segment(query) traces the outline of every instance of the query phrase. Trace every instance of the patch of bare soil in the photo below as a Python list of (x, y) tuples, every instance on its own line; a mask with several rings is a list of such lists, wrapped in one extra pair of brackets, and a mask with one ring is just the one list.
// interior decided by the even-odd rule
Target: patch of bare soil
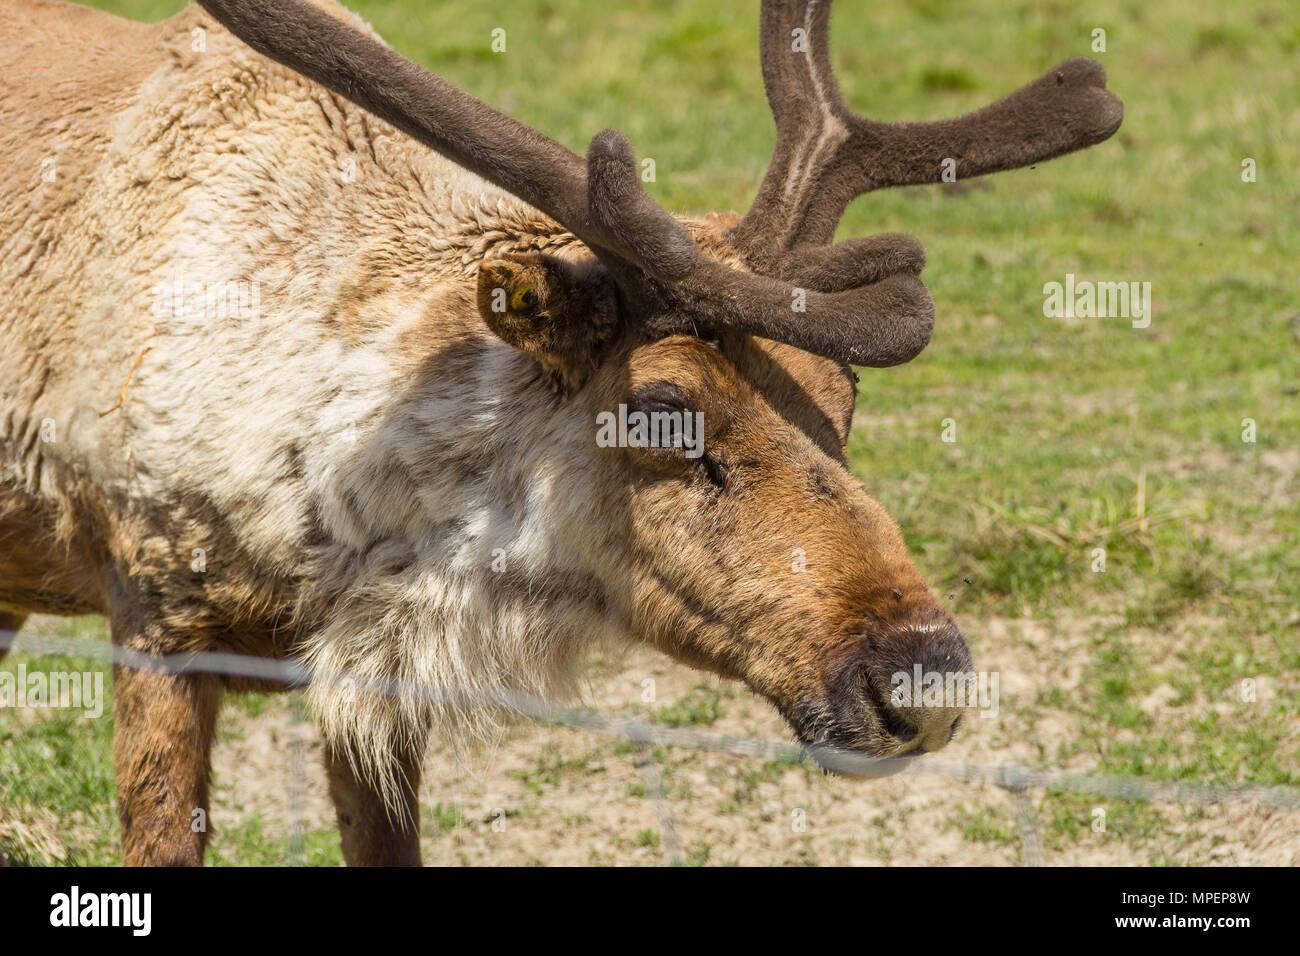
[[(756, 865), (1008, 865), (1022, 862), (1012, 797), (1000, 788), (927, 774), (923, 767), (885, 780), (855, 781), (807, 768), (714, 752), (667, 748), (647, 754), (582, 730), (522, 724), (509, 731), (499, 746), (464, 759), (436, 743), (428, 754), (420, 797), (425, 811), (423, 856), (430, 865), (658, 865), (671, 862)], [(1099, 798), (1065, 800), (1036, 793), (1031, 798), (1048, 865), (1141, 865), (1157, 860), (1196, 865), (1294, 865), (1300, 861), (1300, 813), (1235, 804), (1196, 809), (1165, 805), (1125, 806)], [(1014, 762), (1030, 767), (1090, 769), (1087, 754), (1061, 760), (1061, 748), (1079, 738), (1081, 715), (1046, 704), (1040, 696), (1054, 688), (1069, 697), (1088, 666), (1088, 641), (1097, 618), (1053, 621), (991, 619), (971, 639), (978, 667), (1000, 675), (997, 717), (971, 716), (942, 756), (988, 765)], [(333, 825), (314, 727), (280, 705), (251, 718), (236, 705), (227, 708), (215, 756), (214, 825), (231, 827), (245, 814), (258, 812), (268, 833), (284, 833), (295, 818), (314, 828)], [(737, 685), (703, 676), (646, 649), (593, 666), (589, 702), (605, 714), (656, 715), (662, 707), (700, 733), (789, 740), (788, 732), (772, 708)], [(1102, 833), (1092, 827), (1098, 807), (1111, 822)]]

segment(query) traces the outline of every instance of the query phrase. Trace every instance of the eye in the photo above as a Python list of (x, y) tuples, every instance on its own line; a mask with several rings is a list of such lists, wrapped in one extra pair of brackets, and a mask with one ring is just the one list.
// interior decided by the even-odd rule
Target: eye
[(694, 461), (701, 456), (703, 439), (702, 415), (692, 410), (691, 404), (678, 387), (668, 383), (656, 383), (639, 389), (629, 397), (627, 404), (627, 444), (629, 448), (638, 449), (652, 455), (683, 456)]
[(703, 442), (701, 415), (691, 409), (690, 403), (677, 386), (667, 383), (656, 383), (637, 390), (627, 402), (630, 441), (644, 437), (646, 447), (659, 450), (691, 450), (691, 442)]
[(638, 388), (626, 401), (626, 421), (627, 447), (645, 464), (655, 470), (682, 476), (696, 474), (712, 484), (722, 485), (722, 474), (706, 447), (704, 415), (675, 384), (660, 382)]

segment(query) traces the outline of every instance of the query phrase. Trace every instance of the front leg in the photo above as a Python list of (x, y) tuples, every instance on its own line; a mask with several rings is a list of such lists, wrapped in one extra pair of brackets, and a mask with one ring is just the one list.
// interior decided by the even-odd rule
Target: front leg
[(114, 748), (116, 764), (118, 809), (122, 830), (124, 861), (129, 866), (202, 865), (206, 843), (210, 768), (209, 755), (221, 693), (217, 676), (204, 674), (156, 674), (115, 666), (115, 709)]
[(348, 866), (420, 866), (418, 786), (421, 772), (420, 758), (410, 756), (399, 759), (398, 776), (400, 785), (399, 806), (387, 807), (379, 791), (355, 769), (344, 753), (327, 744), (324, 750), (330, 793), (335, 806), (344, 858)]

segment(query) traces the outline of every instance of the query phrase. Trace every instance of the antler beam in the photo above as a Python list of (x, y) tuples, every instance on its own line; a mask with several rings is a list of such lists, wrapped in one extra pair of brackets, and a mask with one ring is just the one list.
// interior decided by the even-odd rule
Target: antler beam
[(607, 131), (593, 141), (587, 161), (545, 135), (505, 115), (326, 12), (302, 0), (198, 0), (209, 13), (252, 48), (349, 99), (428, 146), (554, 218), (596, 251), (614, 254), (664, 279), (680, 278), (692, 270), (699, 253), (688, 231), (645, 193), (638, 179), (621, 180), (618, 195), (605, 194), (615, 205), (603, 211), (588, 193), (588, 169), (608, 164), (611, 151), (618, 152), (618, 134)]
[(844, 104), (829, 59), (830, 0), (764, 0), (761, 17), (761, 61), (766, 92), (778, 128), (774, 156), (752, 207), (730, 235), (758, 267), (780, 266), (785, 253), (801, 246), (830, 244), (843, 212), (856, 196), (886, 186), (940, 182), (945, 158), (955, 160), (958, 176), (969, 177), (1027, 165), (1092, 145), (1113, 135), (1122, 120), (1122, 103), (1105, 89), (1104, 71), (1094, 60), (1072, 58), (1010, 96), (980, 110), (952, 119), (928, 123), (880, 123), (857, 116)]

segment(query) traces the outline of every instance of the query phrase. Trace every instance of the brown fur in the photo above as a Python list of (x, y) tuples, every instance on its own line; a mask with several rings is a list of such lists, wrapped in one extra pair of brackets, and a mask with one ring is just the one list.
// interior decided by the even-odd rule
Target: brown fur
[(373, 784), (358, 773), (356, 760), (327, 748), (325, 758), (330, 795), (335, 805), (344, 858), (352, 865), (377, 866), (420, 866), (418, 789), (421, 770), (420, 756), (407, 754), (400, 759), (402, 804), (396, 808), (387, 806), (383, 795)]
[[(114, 751), (117, 773), (118, 810), (126, 865), (201, 865), (208, 836), (207, 814), (210, 770), (209, 755), (221, 693), (220, 678), (204, 674), (162, 675), (118, 667), (114, 668)], [(114, 621), (114, 640), (120, 640), (123, 626)]]

